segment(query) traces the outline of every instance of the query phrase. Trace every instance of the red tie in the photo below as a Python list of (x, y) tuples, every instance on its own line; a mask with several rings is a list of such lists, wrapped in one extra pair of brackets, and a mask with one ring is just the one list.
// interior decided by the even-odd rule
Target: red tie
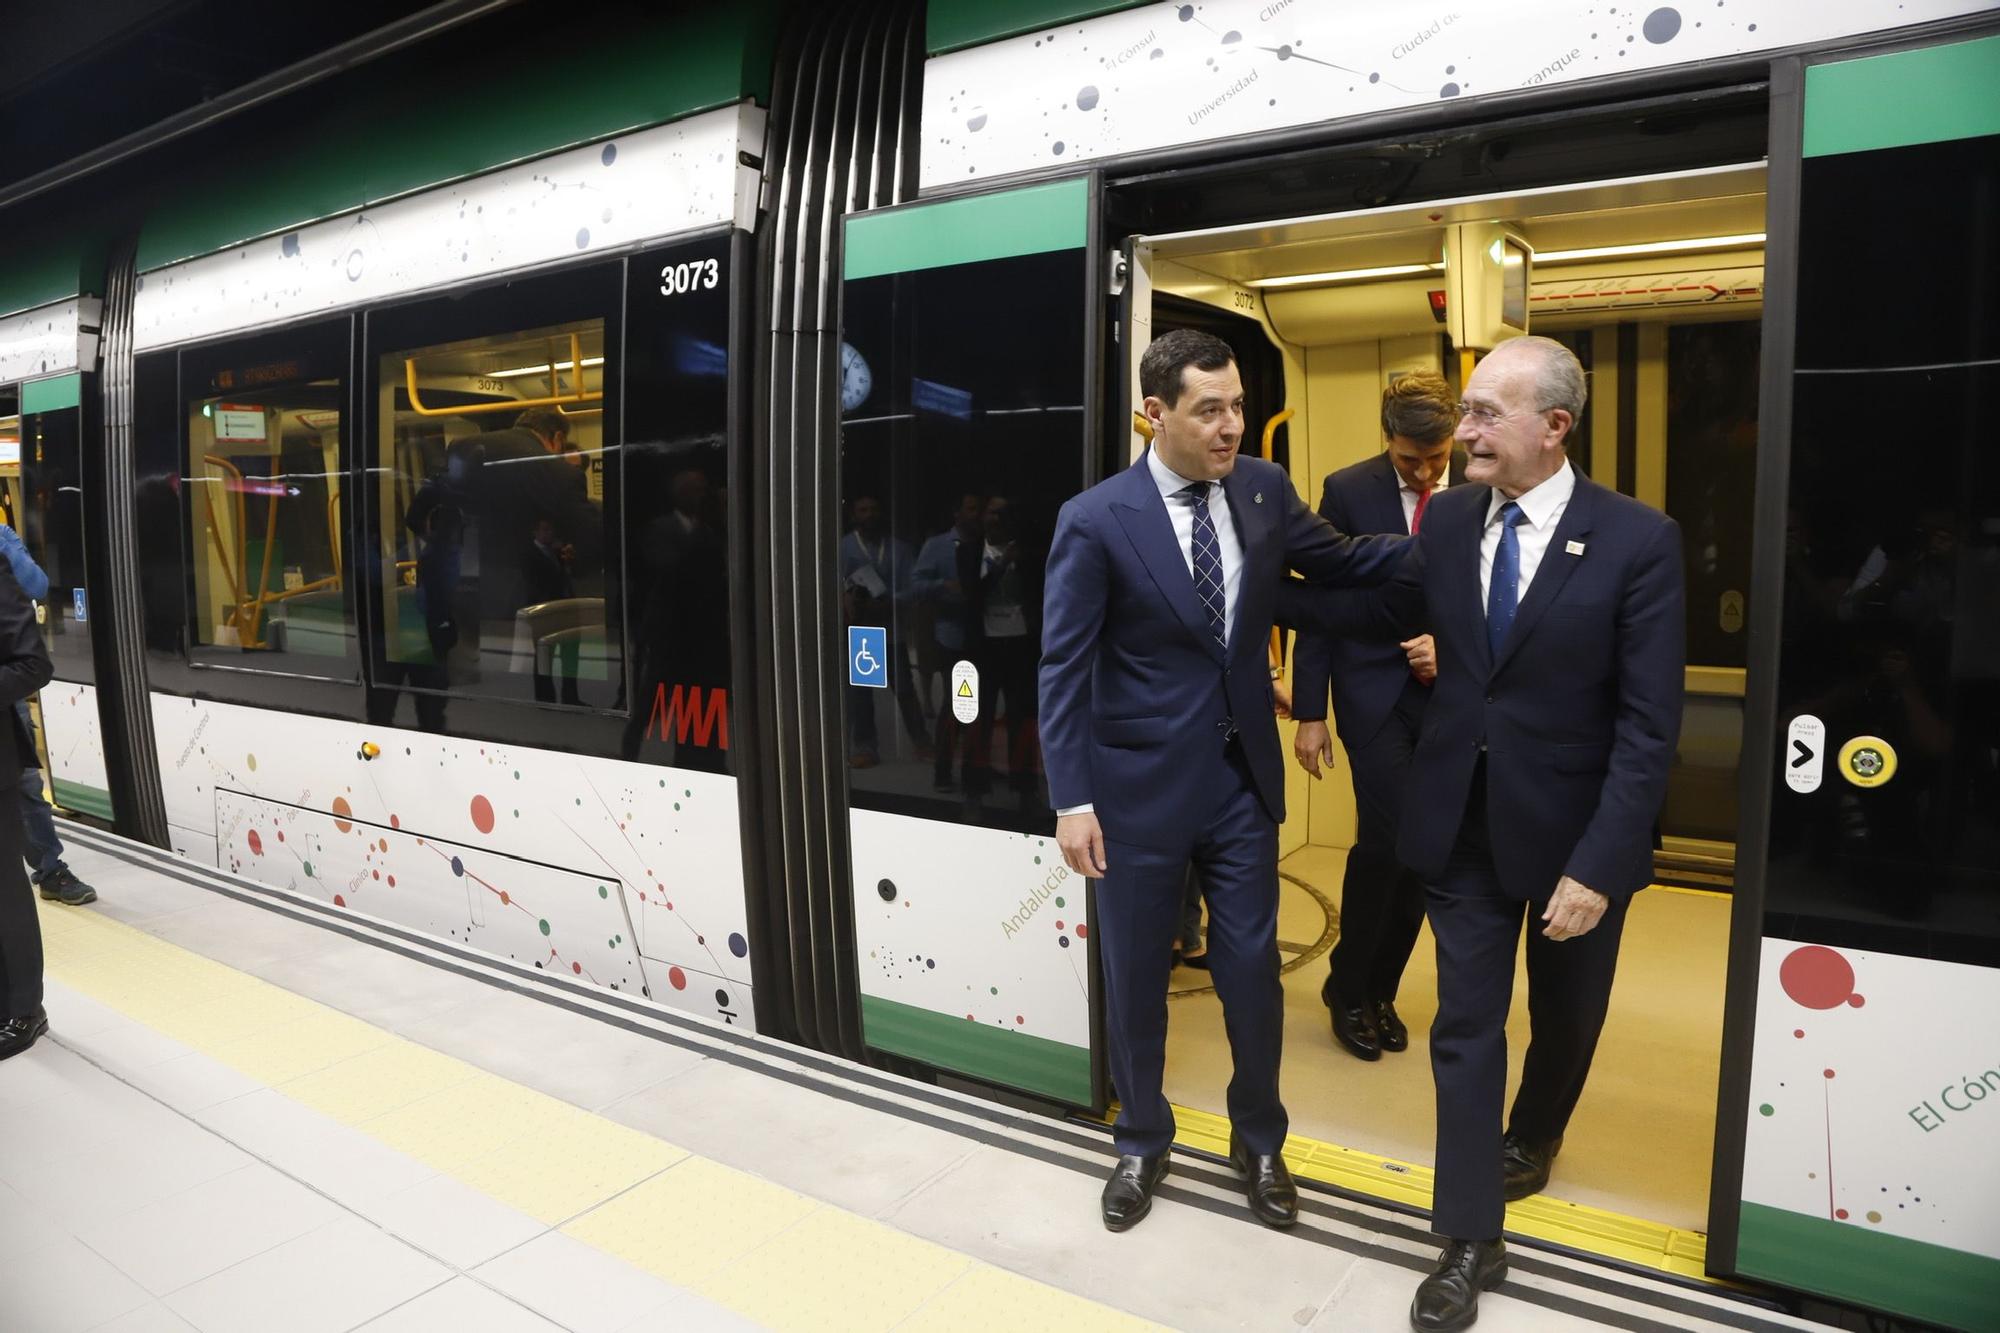
[(1432, 488), (1425, 488), (1417, 492), (1417, 499), (1409, 526), (1410, 535), (1414, 536), (1419, 533), (1422, 520), (1430, 498), (1432, 494)]

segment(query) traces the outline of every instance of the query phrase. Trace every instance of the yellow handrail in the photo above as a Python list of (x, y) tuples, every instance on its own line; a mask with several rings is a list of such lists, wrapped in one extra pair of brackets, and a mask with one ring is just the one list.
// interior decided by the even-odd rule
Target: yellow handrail
[(1276, 430), (1296, 415), (1295, 409), (1285, 408), (1266, 421), (1262, 436), (1260, 457), (1271, 460)]
[(234, 567), (218, 528), (212, 490), (204, 489), (203, 496), (208, 518), (208, 529), (233, 597), (225, 622), (236, 627), (242, 648), (264, 648), (260, 631), (266, 607), (307, 592), (341, 588), (338, 491), (330, 485), (328, 500), (328, 525), (333, 551), (336, 573), (293, 589), (269, 590), (268, 581), (272, 561), (279, 494), (274, 476), (268, 499), (263, 559), (255, 595), (247, 595), (239, 573), (247, 573), (247, 515), (244, 498), (245, 480), (240, 470), (226, 458), (206, 453), (202, 461), (225, 472), (235, 479), (234, 497), (236, 549)]
[[(586, 391), (583, 387), (583, 371), (580, 334), (570, 334), (571, 349), (571, 364), (576, 374), (576, 390), (570, 394), (560, 394), (534, 399), (524, 399), (436, 408), (426, 407), (421, 402), (418, 389), (415, 357), (406, 358), (406, 386), (412, 411), (420, 417), (439, 417), (512, 411), (517, 412), (534, 407), (600, 402), (604, 396), (602, 390)], [(555, 364), (551, 361), (552, 388), (555, 378)]]

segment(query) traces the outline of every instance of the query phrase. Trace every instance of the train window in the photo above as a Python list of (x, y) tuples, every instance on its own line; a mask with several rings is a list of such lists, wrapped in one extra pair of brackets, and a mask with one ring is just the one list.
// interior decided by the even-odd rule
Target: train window
[(58, 678), (88, 683), (94, 681), (83, 558), (84, 547), (78, 409), (72, 408), (7, 416), (7, 405), (0, 403), (0, 478), (4, 478), (5, 519), (21, 536), (29, 552), (49, 578), (42, 633)]
[(193, 661), (337, 678), (352, 677), (355, 660), (354, 616), (341, 553), (344, 534), (342, 443), (348, 358), (348, 324), (340, 323), (183, 354), (181, 381), (186, 449), (184, 483), (192, 589), (189, 648)]
[(1059, 507), (1078, 487), (1094, 435), (1086, 419), (1089, 324), (1079, 313), (1084, 251), (1058, 250), (848, 280), (844, 288), (841, 401), (844, 531), (839, 541), (842, 612), (848, 625), (881, 627), (888, 656), (886, 689), (848, 688), (846, 744), (856, 805), (1019, 830), (1045, 830), (1050, 817), (1039, 759), (1037, 674), (1043, 570)]
[[(606, 320), (594, 318), (488, 332), (447, 342), (391, 349), (379, 355), (377, 465), (371, 488), (381, 516), (378, 588), (384, 620), (376, 684), (607, 711), (619, 705), (623, 690), (622, 628), (616, 609), (606, 495), (616, 441), (606, 441)], [(441, 706), (420, 696), (419, 713)]]
[(729, 238), (717, 237), (638, 256), (629, 265), (626, 305), (624, 499), (633, 686), (621, 755), (719, 772), (728, 767), (729, 573), (725, 522), (728, 473), (730, 257)]

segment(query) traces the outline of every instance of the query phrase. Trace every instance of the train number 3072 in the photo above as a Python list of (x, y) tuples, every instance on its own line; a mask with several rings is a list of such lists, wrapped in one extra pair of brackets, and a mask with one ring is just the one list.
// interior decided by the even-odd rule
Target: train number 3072
[(685, 294), (698, 289), (715, 289), (719, 281), (719, 260), (711, 258), (663, 266), (661, 273), (660, 293), (665, 296)]

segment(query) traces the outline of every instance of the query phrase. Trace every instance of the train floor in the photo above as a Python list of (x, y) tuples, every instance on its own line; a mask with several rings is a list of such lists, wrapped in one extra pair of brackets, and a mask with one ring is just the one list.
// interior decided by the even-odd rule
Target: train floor
[[(1729, 906), (1726, 895), (1655, 888), (1635, 897), (1625, 929), (1612, 1005), (1586, 1088), (1545, 1197), (1689, 1232), (1705, 1231), (1719, 1064)], [(1319, 991), (1329, 969), (1324, 949), (1336, 925), (1344, 853), (1310, 844), (1282, 862), (1280, 936), (1286, 945), (1286, 1029), (1282, 1087), (1295, 1136), (1423, 1167), (1434, 1161), (1434, 1091), (1428, 1055), (1428, 1029), (1436, 1010), (1435, 949), (1427, 926), (1418, 941), (1397, 1000), (1410, 1034), (1410, 1048), (1368, 1064), (1336, 1045)], [(1170, 1009), (1168, 1094), (1177, 1106), (1219, 1110), (1230, 1065), (1220, 1006), (1203, 973), (1185, 968), (1176, 971), (1176, 998)], [(1510, 1096), (1529, 1040), (1525, 968), (1517, 964), (1515, 997), (1509, 1016)]]
[[(916, 1082), (423, 940), (81, 828), (69, 836), (71, 863), (102, 895), (90, 908), (42, 905), (51, 1035), (0, 1068), (0, 1327), (43, 1333), (65, 1330), (814, 1330), (1397, 1329), (1434, 1248), (1419, 1217), (1309, 1186), (1300, 1226), (1280, 1235), (1250, 1221), (1228, 1170), (1198, 1153), (1181, 1153), (1152, 1217), (1126, 1235), (1105, 1233), (1095, 1214), (1110, 1147), (1103, 1129)], [(1482, 1330), (1797, 1328), (1806, 1325), (1728, 1292), (1670, 1281), (1521, 1242), (1507, 1283), (1483, 1303)]]

